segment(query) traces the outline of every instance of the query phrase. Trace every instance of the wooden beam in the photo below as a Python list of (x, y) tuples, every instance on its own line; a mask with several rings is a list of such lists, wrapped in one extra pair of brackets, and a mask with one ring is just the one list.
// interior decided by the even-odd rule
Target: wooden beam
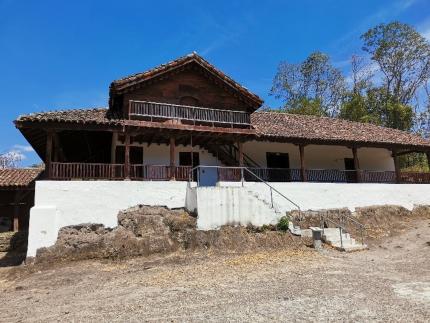
[(305, 145), (299, 145), (300, 159), (300, 164), (301, 180), (304, 182), (308, 181), (307, 180), (305, 165), (305, 153), (304, 151)]
[(52, 157), (53, 137), (53, 132), (48, 130), (46, 140), (45, 160), (45, 163), (47, 170), (49, 180), (50, 179), (52, 178), (52, 166), (51, 168)]
[(176, 145), (175, 141), (175, 137), (171, 136), (170, 139), (170, 177), (171, 180), (175, 180), (175, 171), (174, 173), (175, 167), (175, 145)]
[(359, 163), (358, 154), (358, 150), (356, 146), (352, 147), (353, 158), (354, 164), (354, 168), (356, 172), (356, 178), (357, 182), (361, 182), (360, 166)]
[(127, 133), (125, 135), (125, 157), (124, 162), (125, 174), (125, 178), (129, 179), (130, 177), (130, 135), (131, 134)]
[(399, 161), (398, 157), (397, 152), (396, 150), (392, 150), (392, 154), (394, 162), (395, 171), (396, 177), (396, 183), (400, 183), (401, 181), (401, 177)]

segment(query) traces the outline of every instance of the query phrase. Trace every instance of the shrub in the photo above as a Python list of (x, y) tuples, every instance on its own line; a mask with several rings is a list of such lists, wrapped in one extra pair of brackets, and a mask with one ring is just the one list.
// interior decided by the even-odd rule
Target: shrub
[(277, 225), (278, 230), (285, 231), (289, 230), (288, 229), (289, 223), (289, 217), (287, 216), (282, 216), (279, 220), (278, 224)]

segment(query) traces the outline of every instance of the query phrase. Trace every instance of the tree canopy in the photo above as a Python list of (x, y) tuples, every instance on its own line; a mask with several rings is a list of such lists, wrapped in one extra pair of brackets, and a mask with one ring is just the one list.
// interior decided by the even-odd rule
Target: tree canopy
[[(351, 59), (351, 72), (346, 78), (339, 69), (333, 66), (328, 55), (320, 52), (315, 52), (309, 55), (304, 61), (299, 63), (281, 62), (273, 81), (273, 85), (270, 93), (276, 97), (282, 99), (284, 104), (283, 111), (293, 113), (344, 118), (351, 121), (368, 122), (388, 127), (404, 130), (414, 130), (423, 134), (430, 133), (430, 116), (429, 91), (426, 91), (430, 77), (430, 43), (411, 26), (397, 22), (382, 24), (370, 29), (360, 37), (363, 42), (363, 56), (353, 55)], [(426, 103), (422, 102), (426, 92)]]

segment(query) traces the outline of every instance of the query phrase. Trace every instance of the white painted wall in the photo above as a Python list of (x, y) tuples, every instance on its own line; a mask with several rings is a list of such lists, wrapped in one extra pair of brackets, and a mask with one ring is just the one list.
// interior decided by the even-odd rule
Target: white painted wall
[(188, 189), (186, 209), (191, 210), (197, 210), (198, 215), (197, 222), (197, 228), (200, 230), (211, 230), (220, 228), (223, 225), (241, 225), (245, 226), (251, 224), (255, 226), (261, 226), (265, 224), (276, 224), (280, 218), (281, 214), (272, 209), (264, 199), (260, 199), (256, 194), (241, 187), (201, 187)]
[(27, 256), (35, 256), (37, 248), (53, 245), (57, 238), (58, 232), (61, 227), (83, 223), (100, 223), (108, 227), (117, 227), (117, 215), (120, 210), (140, 204), (166, 206), (170, 208), (181, 208), (185, 207), (186, 188), (187, 182), (163, 181), (146, 182), (130, 181), (36, 181), (35, 205), (30, 212), (29, 234)]
[[(245, 190), (236, 187), (241, 183), (221, 182), (219, 191), (215, 187), (199, 188), (200, 194), (194, 197), (187, 192), (187, 182), (164, 181), (160, 182), (114, 181), (36, 181), (35, 204), (30, 213), (29, 235), (27, 257), (35, 256), (37, 248), (50, 246), (55, 243), (60, 227), (85, 223), (100, 223), (108, 227), (116, 227), (118, 211), (140, 204), (151, 205), (162, 205), (171, 208), (181, 208), (189, 205), (191, 209), (203, 207), (204, 213), (199, 212), (198, 225), (200, 229), (211, 229), (227, 224), (249, 224), (260, 225), (277, 221), (279, 214), (268, 212), (266, 207), (270, 200), (270, 190), (264, 183), (245, 183)], [(377, 205), (399, 205), (409, 209), (416, 205), (430, 205), (430, 185), (424, 184), (366, 184), (326, 183), (303, 183), (271, 183), (275, 188), (295, 202), (304, 210), (311, 210), (347, 207), (352, 211), (357, 207)], [(296, 208), (274, 192), (273, 194), (276, 208), (281, 214)], [(253, 197), (249, 191), (258, 195)]]
[[(132, 142), (132, 146), (139, 146), (143, 148), (143, 161), (144, 165), (170, 165), (170, 146), (165, 144), (153, 144), (149, 145), (149, 147), (147, 143), (140, 144), (136, 142)], [(222, 166), (222, 163), (218, 161), (216, 157), (211, 154), (206, 150), (197, 145), (197, 146), (192, 147), (189, 145), (178, 145), (175, 149), (175, 164), (179, 167), (179, 153), (182, 152), (191, 152), (191, 151), (199, 153), (200, 163), (201, 165), (214, 166)], [(117, 145), (121, 147), (122, 143), (118, 141)]]
[[(344, 158), (353, 158), (352, 150), (344, 146), (322, 145), (307, 145), (305, 148), (305, 167), (311, 169), (345, 169), (344, 164)], [(243, 144), (244, 153), (251, 157), (253, 160), (263, 167), (267, 167), (266, 152), (275, 152), (288, 153), (290, 161), (290, 168), (300, 168), (300, 158), (298, 146), (288, 143), (267, 142), (257, 141), (250, 141)], [(372, 170), (394, 170), (394, 163), (389, 150), (381, 148), (358, 148), (358, 156), (361, 169)]]
[[(411, 210), (416, 205), (430, 205), (430, 184), (387, 184), (343, 183), (312, 183), (293, 182), (289, 183), (271, 183), (272, 186), (301, 207), (302, 210), (311, 210), (346, 207), (353, 211), (358, 207), (377, 205), (399, 205)], [(266, 200), (270, 202), (270, 191), (269, 187), (262, 183), (244, 183), (246, 188), (257, 193)], [(283, 212), (294, 210), (295, 207), (275, 192), (273, 192), (274, 201), (279, 210)], [(219, 186), (237, 186), (241, 183), (233, 182), (219, 182)]]

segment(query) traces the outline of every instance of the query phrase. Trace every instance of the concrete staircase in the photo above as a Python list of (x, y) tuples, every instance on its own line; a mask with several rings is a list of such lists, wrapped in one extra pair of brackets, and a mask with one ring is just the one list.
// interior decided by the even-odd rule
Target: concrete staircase
[(332, 246), (336, 249), (340, 251), (344, 251), (348, 252), (364, 250), (368, 248), (367, 245), (356, 241), (349, 233), (341, 231), (339, 228), (324, 228), (322, 238), (324, 242)]
[(245, 226), (249, 224), (256, 226), (261, 226), (265, 224), (276, 224), (282, 214), (265, 199), (254, 192), (250, 191), (243, 187), (216, 187), (196, 187), (187, 189), (186, 206), (188, 210), (197, 213), (197, 227), (201, 230), (209, 230), (216, 229), (224, 225), (241, 225)]

